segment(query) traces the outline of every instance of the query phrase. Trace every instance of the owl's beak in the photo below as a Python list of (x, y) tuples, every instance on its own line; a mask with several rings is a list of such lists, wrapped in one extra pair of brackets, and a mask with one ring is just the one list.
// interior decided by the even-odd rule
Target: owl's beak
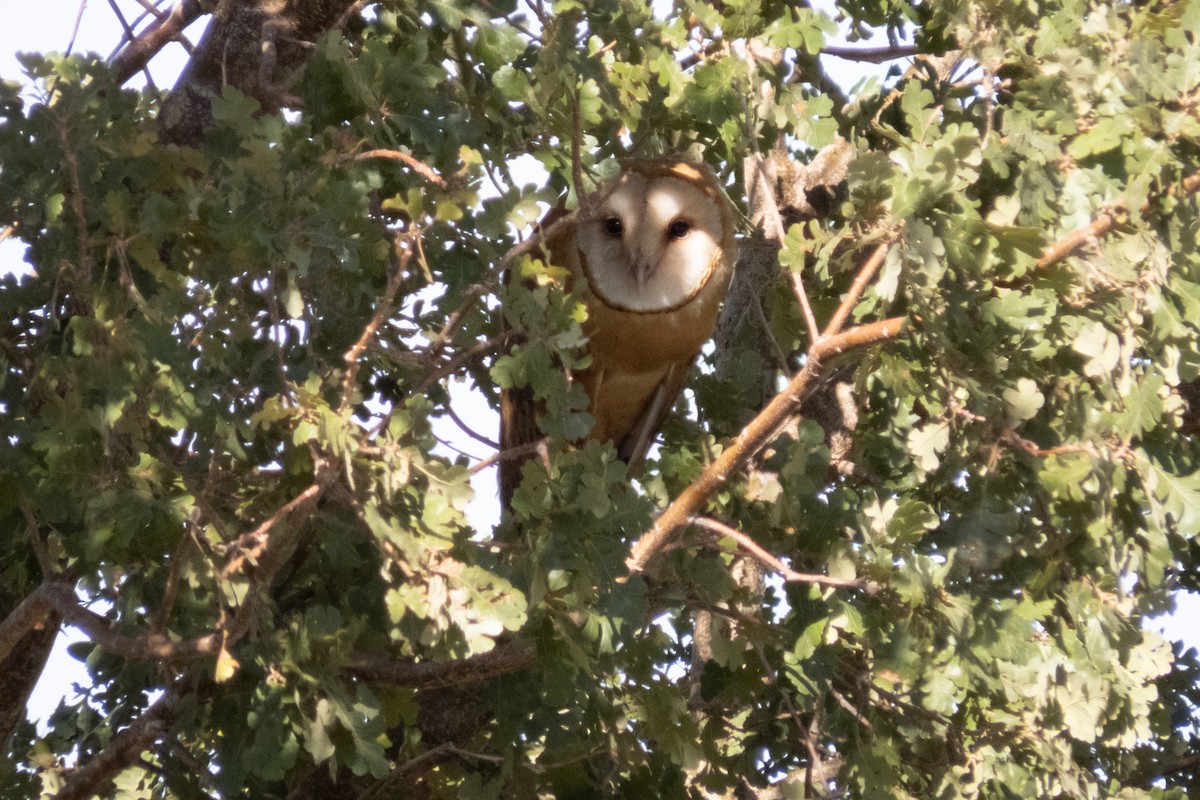
[(639, 288), (644, 288), (653, 271), (653, 266), (649, 260), (638, 258), (634, 264), (634, 275)]

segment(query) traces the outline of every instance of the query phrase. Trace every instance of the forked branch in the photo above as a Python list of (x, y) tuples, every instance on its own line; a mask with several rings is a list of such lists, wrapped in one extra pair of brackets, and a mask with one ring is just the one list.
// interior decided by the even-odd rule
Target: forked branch
[(665, 509), (652, 526), (632, 547), (626, 564), (631, 573), (643, 572), (667, 548), (674, 533), (699, 513), (705, 503), (727, 480), (741, 471), (818, 386), (824, 374), (826, 361), (842, 353), (894, 339), (904, 327), (906, 318), (898, 317), (856, 327), (845, 332), (823, 338), (810, 348), (806, 365), (742, 431), (710, 465)]

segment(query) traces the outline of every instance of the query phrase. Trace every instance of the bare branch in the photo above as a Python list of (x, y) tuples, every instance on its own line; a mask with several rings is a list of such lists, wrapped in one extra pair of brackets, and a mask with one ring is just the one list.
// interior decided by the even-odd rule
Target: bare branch
[(847, 60), (879, 64), (887, 61), (923, 55), (922, 49), (915, 45), (898, 45), (897, 46), (867, 47), (826, 46), (821, 48), (820, 54), (833, 56)]
[(469, 473), (473, 475), (504, 460), (522, 458), (540, 452), (548, 441), (546, 437), (537, 440), (499, 451), (475, 464), (469, 469)]
[[(1093, 244), (1099, 239), (1111, 232), (1125, 217), (1127, 212), (1123, 204), (1119, 203), (1099, 211), (1092, 222), (1072, 231), (1046, 249), (1036, 263), (1036, 268), (1043, 269), (1074, 254), (1079, 250)], [(1193, 194), (1200, 190), (1200, 171), (1183, 179), (1181, 183), (1168, 189), (1167, 194), (1173, 196)], [(1142, 212), (1148, 211), (1152, 202), (1148, 200), (1141, 207)]]
[(448, 188), (448, 182), (438, 173), (434, 169), (410, 154), (399, 150), (389, 149), (372, 149), (356, 155), (352, 160), (359, 161), (374, 159), (384, 159), (398, 161), (404, 164), (429, 182), (442, 189)]
[(198, 0), (178, 0), (168, 15), (159, 18), (117, 53), (111, 61), (119, 83), (123, 83), (147, 66), (150, 60), (170, 42), (181, 38), (182, 31), (204, 13), (203, 4)]
[(866, 581), (844, 579), (811, 573), (802, 573), (794, 570), (780, 559), (767, 551), (759, 545), (749, 536), (743, 532), (712, 518), (697, 516), (690, 520), (692, 524), (710, 531), (718, 537), (727, 537), (736, 541), (744, 553), (778, 574), (787, 582), (827, 586), (838, 588), (869, 589), (870, 585)]
[[(411, 238), (420, 235), (418, 231), (411, 231), (405, 236), (397, 235), (393, 242), (395, 265), (383, 295), (376, 303), (375, 312), (357, 340), (344, 355), (343, 359), (346, 369), (342, 384), (342, 395), (338, 414), (344, 415), (349, 408), (360, 367), (359, 359), (378, 330), (394, 309), (395, 298), (405, 274), (412, 255)], [(410, 240), (402, 244), (402, 238)]]
[(896, 238), (896, 233), (887, 235), (884, 241), (880, 243), (860, 269), (854, 281), (839, 305), (823, 332), (824, 337), (832, 336), (840, 332), (858, 300), (883, 263), (892, 244)]

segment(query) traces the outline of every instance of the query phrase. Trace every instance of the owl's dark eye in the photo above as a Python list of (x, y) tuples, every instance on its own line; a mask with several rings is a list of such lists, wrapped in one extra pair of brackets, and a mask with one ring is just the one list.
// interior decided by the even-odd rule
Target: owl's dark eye
[(618, 217), (612, 216), (603, 220), (603, 227), (606, 233), (612, 236), (617, 237), (621, 235), (623, 231), (623, 225), (621, 221)]
[(671, 239), (681, 239), (688, 235), (692, 228), (692, 224), (686, 220), (679, 219), (674, 221), (668, 226), (667, 233)]

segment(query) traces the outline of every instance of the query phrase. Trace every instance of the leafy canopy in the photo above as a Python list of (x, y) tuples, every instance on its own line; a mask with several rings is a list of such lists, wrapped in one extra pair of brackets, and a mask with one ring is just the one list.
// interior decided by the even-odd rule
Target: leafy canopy
[[(1200, 792), (1196, 657), (1143, 625), (1200, 577), (1197, 396), (1200, 376), (1200, 259), (1194, 177), (1200, 166), (1200, 3), (843, 0), (823, 11), (784, 2), (632, 3), (388, 2), (353, 27), (314, 40), (286, 117), (232, 79), (213, 101), (203, 136), (191, 145), (163, 144), (160, 93), (127, 91), (94, 56), (24, 58), (38, 96), (0, 84), (0, 222), (26, 245), (35, 276), (0, 283), (0, 612), (65, 582), (52, 607), (89, 636), (73, 649), (93, 681), (40, 731), (24, 723), (11, 740), (0, 793), (11, 799), (69, 790), (106, 797), (586, 797), (1181, 798)], [(615, 157), (684, 153), (719, 170), (751, 236), (776, 242), (781, 265), (739, 300), (747, 324), (707, 353), (648, 470), (633, 484), (609, 444), (573, 444), (589, 427), (585, 398), (564, 372), (587, 364), (580, 305), (536, 247), (512, 250), (545, 209), (613, 171)], [(839, 430), (806, 413), (705, 499), (703, 511), (796, 569), (843, 580), (840, 586), (774, 577), (762, 589), (736, 577), (749, 556), (736, 536), (676, 530), (648, 575), (628, 573), (630, 546), (730, 443), (814, 343), (791, 274), (823, 326), (879, 246), (880, 271), (853, 305), (849, 326), (902, 316), (904, 331), (833, 362), (857, 419)], [(448, 382), (465, 381), (495, 405), (499, 387), (529, 389), (545, 403), (546, 461), (531, 459), (507, 521), (467, 516), (477, 460), (439, 444), (435, 426), (456, 417)], [(769, 229), (751, 198), (754, 163), (803, 164), (840, 136), (855, 152), (845, 183), (819, 217), (788, 217), (794, 198), (779, 194), (782, 230)], [(867, 51), (866, 33), (887, 33), (894, 67), (848, 91), (823, 74), (835, 51)], [(513, 160), (532, 157), (550, 174), (543, 188), (518, 186)], [(529, 279), (501, 284), (502, 265)], [(77, 788), (88, 767), (104, 780)]]

